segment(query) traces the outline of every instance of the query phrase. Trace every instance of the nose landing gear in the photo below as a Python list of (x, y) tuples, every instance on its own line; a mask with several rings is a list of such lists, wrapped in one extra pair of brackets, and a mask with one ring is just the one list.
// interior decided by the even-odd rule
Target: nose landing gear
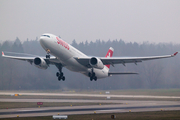
[(46, 59), (50, 59), (50, 55), (48, 53), (46, 56)]
[(47, 52), (46, 59), (50, 59), (50, 53), (49, 55), (50, 51), (48, 48), (46, 51)]

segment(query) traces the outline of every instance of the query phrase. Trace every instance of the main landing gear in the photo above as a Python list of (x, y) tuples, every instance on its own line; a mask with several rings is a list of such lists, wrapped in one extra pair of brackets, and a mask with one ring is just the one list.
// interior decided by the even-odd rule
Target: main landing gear
[(65, 80), (65, 76), (63, 76), (63, 72), (57, 72), (56, 75), (57, 76), (59, 81), (62, 79), (64, 82)]
[(55, 66), (59, 69), (59, 72), (56, 73), (56, 77), (57, 75), (59, 82), (60, 80), (65, 81), (65, 77), (62, 71), (62, 65), (60, 64)]
[(93, 81), (94, 78), (94, 81), (97, 81), (97, 78), (94, 72), (93, 73), (93, 68), (92, 67), (92, 72), (90, 74), (89, 72), (90, 81)]

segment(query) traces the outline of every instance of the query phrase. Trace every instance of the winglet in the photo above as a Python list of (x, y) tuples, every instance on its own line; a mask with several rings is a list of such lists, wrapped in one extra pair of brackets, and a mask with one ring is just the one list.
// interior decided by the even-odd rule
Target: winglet
[(177, 55), (178, 53), (179, 52), (175, 52), (175, 53), (171, 55), (173, 57)]
[(4, 52), (2, 50), (2, 56), (4, 56)]

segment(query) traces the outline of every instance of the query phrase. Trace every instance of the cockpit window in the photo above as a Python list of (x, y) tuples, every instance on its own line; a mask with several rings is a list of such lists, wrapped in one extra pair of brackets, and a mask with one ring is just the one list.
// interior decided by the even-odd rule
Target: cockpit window
[(51, 38), (50, 37), (49, 35), (40, 35), (43, 36)]

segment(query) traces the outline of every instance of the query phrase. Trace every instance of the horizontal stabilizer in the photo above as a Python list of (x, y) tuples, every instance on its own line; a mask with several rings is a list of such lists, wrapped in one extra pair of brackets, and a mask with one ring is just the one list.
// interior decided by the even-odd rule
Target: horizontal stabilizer
[(128, 74), (126, 75), (131, 74), (137, 74), (139, 73), (131, 72), (109, 72), (108, 74), (109, 76), (116, 75), (125, 75)]

